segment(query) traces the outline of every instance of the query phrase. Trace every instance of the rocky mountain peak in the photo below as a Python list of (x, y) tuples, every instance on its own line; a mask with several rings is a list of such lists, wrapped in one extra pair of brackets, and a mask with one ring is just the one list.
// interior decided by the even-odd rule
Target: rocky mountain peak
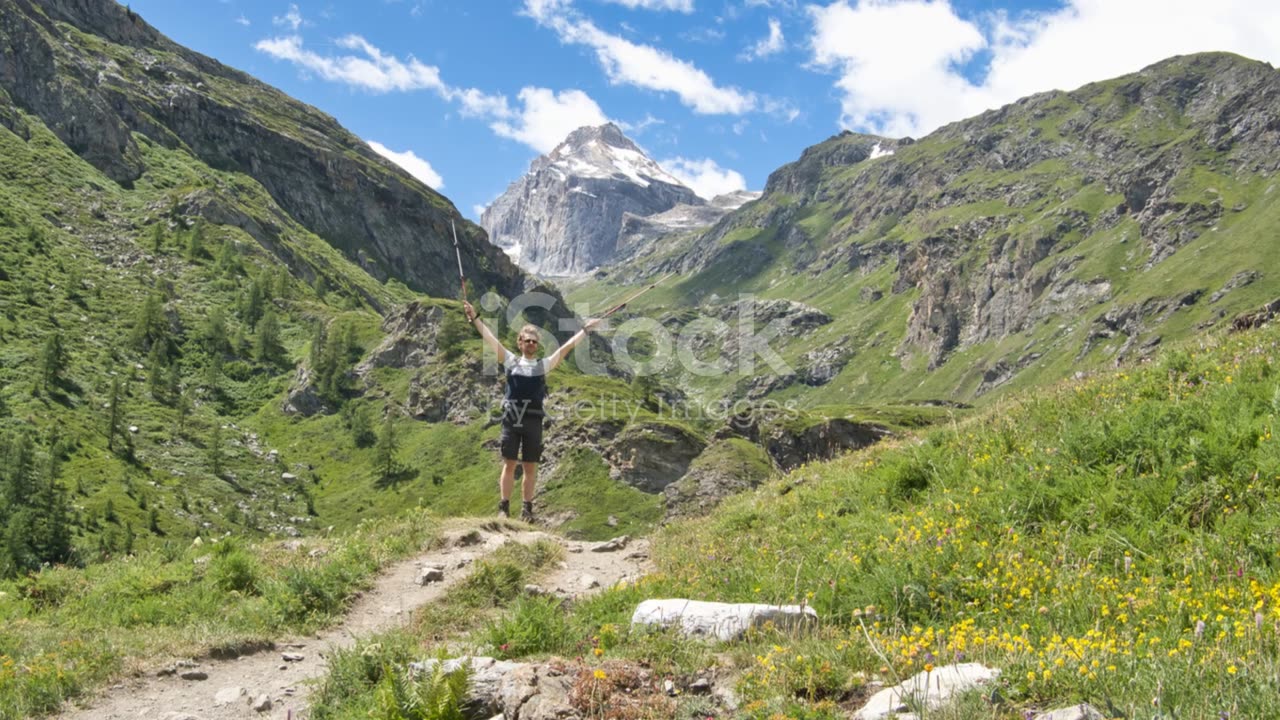
[(585, 126), (572, 131), (566, 139), (557, 149), (583, 147), (592, 142), (599, 142), (616, 147), (638, 151), (641, 149), (613, 123), (608, 123), (598, 126)]
[(529, 172), (514, 183), (482, 214), (481, 223), (495, 243), (504, 248), (526, 269), (546, 274), (563, 275), (584, 272), (615, 257), (625, 216), (645, 217), (660, 213), (679, 205), (703, 206), (707, 202), (654, 161), (613, 123), (575, 129), (563, 143), (533, 162)]

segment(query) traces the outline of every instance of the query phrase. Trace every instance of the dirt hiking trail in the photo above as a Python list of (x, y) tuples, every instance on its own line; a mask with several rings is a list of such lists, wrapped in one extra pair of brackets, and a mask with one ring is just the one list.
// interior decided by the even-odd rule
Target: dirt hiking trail
[[(358, 638), (408, 623), (414, 610), (441, 598), (450, 588), (467, 577), (474, 563), (509, 542), (531, 543), (544, 538), (560, 543), (566, 550), (564, 562), (536, 582), (548, 592), (567, 597), (579, 597), (613, 585), (627, 577), (637, 578), (650, 570), (647, 540), (632, 540), (618, 550), (599, 552), (607, 543), (574, 541), (512, 523), (490, 522), (471, 530), (445, 530), (442, 546), (386, 567), (371, 587), (356, 599), (340, 623), (311, 636), (279, 639), (274, 647), (227, 659), (202, 658), (172, 666), (154, 668), (79, 701), (55, 717), (59, 720), (230, 720), (307, 719), (309, 697), (314, 683), (327, 673), (327, 657), (333, 650), (352, 647)], [(443, 567), (444, 580), (421, 586), (418, 580), (423, 567)]]

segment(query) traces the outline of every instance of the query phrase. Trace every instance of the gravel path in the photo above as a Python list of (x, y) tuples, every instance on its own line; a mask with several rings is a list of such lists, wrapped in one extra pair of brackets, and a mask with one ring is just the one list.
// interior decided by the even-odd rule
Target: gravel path
[[(158, 668), (113, 686), (56, 716), (61, 720), (262, 720), (270, 718), (306, 718), (307, 702), (313, 683), (326, 673), (326, 657), (335, 649), (351, 647), (361, 637), (407, 623), (415, 609), (439, 599), (452, 586), (466, 577), (473, 562), (509, 542), (530, 543), (547, 537), (566, 546), (565, 562), (539, 583), (545, 590), (567, 596), (578, 596), (611, 586), (623, 578), (640, 576), (649, 570), (647, 540), (636, 540), (607, 553), (595, 550), (605, 544), (569, 541), (547, 533), (494, 523), (475, 533), (457, 533), (440, 548), (388, 567), (375, 581), (375, 586), (358, 598), (341, 623), (312, 637), (283, 639), (274, 648), (226, 660), (205, 658), (176, 668)], [(430, 565), (445, 568), (443, 581), (421, 586), (417, 581), (420, 570)]]

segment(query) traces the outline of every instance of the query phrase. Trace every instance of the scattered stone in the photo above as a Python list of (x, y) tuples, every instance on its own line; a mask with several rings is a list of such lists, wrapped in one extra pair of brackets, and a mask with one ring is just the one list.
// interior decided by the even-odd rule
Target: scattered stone
[(424, 586), (436, 582), (444, 581), (444, 568), (435, 566), (428, 566), (421, 569), (417, 580), (419, 585)]
[(288, 482), (297, 480), (297, 476), (293, 473), (287, 472), (283, 472), (281, 475), (281, 480)]
[(541, 587), (535, 584), (526, 584), (523, 589), (523, 591), (526, 595), (535, 596), (542, 596), (547, 594), (547, 591)]
[(265, 693), (256, 697), (253, 701), (251, 705), (252, 710), (259, 713), (266, 712), (272, 709), (273, 704), (270, 698)]
[(179, 677), (184, 680), (195, 681), (203, 681), (208, 679), (208, 675), (206, 672), (197, 670), (189, 670), (181, 673)]
[(169, 666), (161, 669), (157, 671), (156, 676), (159, 677), (165, 677), (175, 675), (177, 672), (177, 668), (173, 666)]
[(999, 676), (1000, 670), (987, 668), (979, 663), (963, 663), (935, 668), (930, 672), (921, 672), (899, 685), (879, 691), (853, 716), (853, 720), (888, 720), (912, 706), (922, 706), (930, 711), (938, 709), (957, 695), (992, 681)]
[(192, 714), (180, 712), (169, 712), (162, 716), (161, 715), (161, 720), (202, 720), (197, 716)]
[(215, 693), (214, 700), (215, 705), (226, 705), (237, 701), (246, 694), (245, 688), (236, 686), (224, 688)]
[(612, 527), (616, 527), (619, 523), (618, 519), (613, 515), (609, 515), (606, 522), (607, 526)]
[(304, 660), (304, 655), (297, 653), (282, 653), (282, 659), (287, 662), (298, 662)]
[(130, 433), (137, 434), (135, 433), (139, 432), (139, 427), (135, 425), (130, 425), (128, 429)]
[(283, 664), (278, 667), (278, 669), (282, 671), (287, 670), (289, 666), (287, 664)]
[(615, 552), (624, 548), (631, 538), (625, 535), (610, 540), (606, 542), (598, 543), (591, 548), (592, 552), (604, 553), (605, 552)]
[(686, 636), (712, 638), (723, 641), (732, 641), (742, 636), (748, 629), (770, 623), (779, 629), (797, 628), (816, 623), (819, 617), (813, 608), (799, 605), (773, 605), (746, 603), (735, 604), (677, 599), (645, 600), (638, 605), (632, 616), (631, 625), (675, 626)]
[(1089, 704), (1085, 703), (1079, 705), (1055, 710), (1034, 716), (1034, 720), (1105, 720), (1105, 715)]
[(583, 552), (582, 546), (577, 544), (573, 544), (568, 547), (568, 551), (573, 554), (578, 554)]
[(677, 695), (677, 692), (674, 681), (668, 679), (664, 681), (664, 692), (669, 696), (673, 696)]
[(573, 677), (554, 673), (548, 667), (524, 665), (516, 668), (501, 679), (498, 694), (501, 709), (507, 716), (524, 720), (560, 720), (574, 715), (570, 698), (574, 681)]
[(579, 588), (584, 591), (595, 589), (600, 587), (600, 583), (598, 579), (591, 575), (585, 575), (580, 577), (577, 584)]
[(691, 692), (701, 694), (709, 693), (712, 689), (712, 684), (706, 677), (699, 677), (690, 684), (689, 689)]

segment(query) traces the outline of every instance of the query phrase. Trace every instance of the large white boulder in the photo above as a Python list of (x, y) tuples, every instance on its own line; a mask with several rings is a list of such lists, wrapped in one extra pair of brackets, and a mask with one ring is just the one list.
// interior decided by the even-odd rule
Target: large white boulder
[(853, 720), (902, 720), (918, 717), (917, 710), (934, 710), (949, 702), (954, 696), (988, 683), (1000, 675), (999, 669), (991, 669), (977, 663), (963, 663), (938, 667), (928, 672), (921, 672), (899, 685), (879, 691), (853, 716)]
[(775, 605), (748, 603), (725, 603), (677, 599), (652, 599), (641, 602), (633, 613), (631, 626), (647, 626), (676, 627), (686, 636), (713, 638), (722, 641), (730, 641), (741, 637), (748, 629), (770, 623), (781, 629), (793, 629), (817, 622), (818, 616), (814, 608), (797, 605)]

